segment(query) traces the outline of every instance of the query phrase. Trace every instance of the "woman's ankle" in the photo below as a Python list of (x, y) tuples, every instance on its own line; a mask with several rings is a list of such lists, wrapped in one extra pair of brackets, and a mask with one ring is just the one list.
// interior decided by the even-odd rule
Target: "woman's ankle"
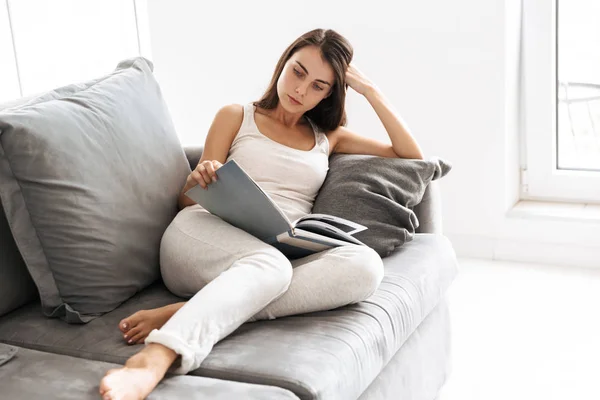
[(150, 343), (143, 348), (140, 352), (133, 356), (126, 362), (125, 367), (134, 368), (144, 368), (151, 369), (162, 377), (177, 358), (179, 355), (169, 348), (161, 344), (155, 343)]

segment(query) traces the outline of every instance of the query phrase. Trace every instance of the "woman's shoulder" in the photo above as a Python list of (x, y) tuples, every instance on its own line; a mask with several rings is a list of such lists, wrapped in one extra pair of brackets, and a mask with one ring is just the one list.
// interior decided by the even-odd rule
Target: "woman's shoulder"
[(242, 124), (244, 117), (244, 107), (239, 104), (229, 104), (220, 108), (217, 112), (214, 118), (213, 125), (218, 131), (226, 131), (236, 133), (240, 128)]
[(227, 104), (219, 109), (217, 113), (218, 116), (221, 116), (229, 118), (240, 118), (243, 116), (244, 110), (244, 106), (240, 104)]

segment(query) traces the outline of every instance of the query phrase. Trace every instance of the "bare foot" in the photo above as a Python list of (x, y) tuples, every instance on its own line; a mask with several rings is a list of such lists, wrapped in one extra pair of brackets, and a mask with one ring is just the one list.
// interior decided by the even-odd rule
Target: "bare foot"
[(160, 329), (173, 315), (178, 310), (185, 304), (185, 302), (181, 302), (150, 310), (141, 310), (122, 320), (119, 324), (119, 328), (124, 335), (124, 338), (127, 343), (132, 345), (135, 344), (143, 343), (148, 334), (154, 329)]
[(110, 370), (101, 381), (99, 391), (104, 400), (141, 400), (146, 398), (158, 384), (165, 374), (169, 367), (177, 357), (176, 353), (166, 347), (159, 344), (150, 344), (141, 351), (129, 359), (123, 368)]

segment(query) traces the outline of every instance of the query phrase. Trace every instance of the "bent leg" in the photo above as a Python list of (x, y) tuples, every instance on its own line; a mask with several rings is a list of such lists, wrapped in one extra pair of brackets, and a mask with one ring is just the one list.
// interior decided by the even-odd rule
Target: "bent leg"
[(159, 343), (182, 355), (181, 366), (173, 372), (186, 373), (198, 367), (217, 342), (232, 332), (288, 289), (292, 275), (292, 266), (289, 260), (278, 250), (247, 233), (200, 209), (196, 208), (188, 211), (183, 218), (177, 218), (165, 233), (161, 247), (161, 268), (165, 285), (178, 296), (193, 297), (173, 315), (160, 330), (153, 330), (146, 339), (146, 343)]
[(380, 257), (373, 249), (363, 246), (352, 245), (334, 248), (292, 261), (293, 275), (289, 288), (282, 296), (268, 305), (253, 317), (252, 320), (271, 319), (298, 314), (332, 309), (365, 300), (373, 294), (383, 279), (383, 263)]

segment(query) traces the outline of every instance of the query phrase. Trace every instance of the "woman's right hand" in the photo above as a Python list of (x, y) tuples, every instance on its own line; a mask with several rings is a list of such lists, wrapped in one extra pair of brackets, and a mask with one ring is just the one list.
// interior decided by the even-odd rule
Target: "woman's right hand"
[(209, 184), (217, 180), (216, 170), (218, 170), (223, 164), (216, 160), (206, 160), (199, 163), (196, 167), (188, 176), (186, 185), (188, 189), (198, 184), (205, 190)]

